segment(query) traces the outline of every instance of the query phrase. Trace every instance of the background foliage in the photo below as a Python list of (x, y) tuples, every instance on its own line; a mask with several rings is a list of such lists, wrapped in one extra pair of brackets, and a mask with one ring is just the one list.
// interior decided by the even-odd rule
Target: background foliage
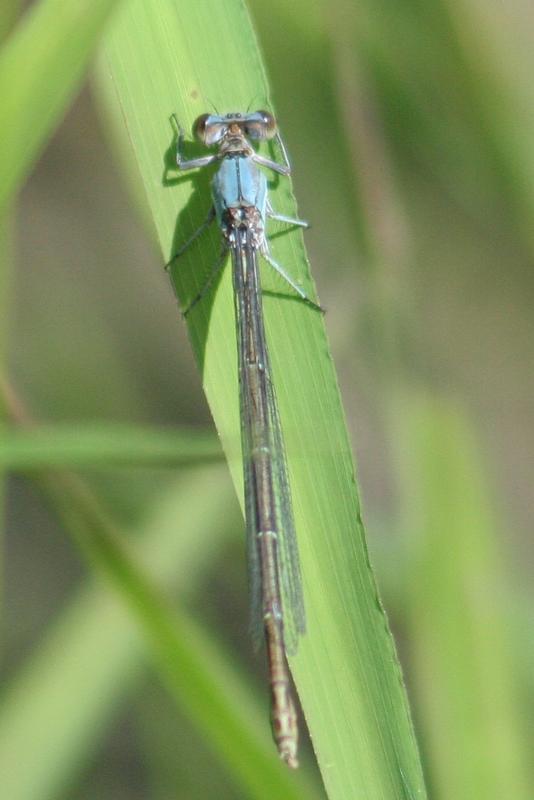
[[(307, 240), (358, 459), (370, 548), (408, 682), (431, 797), (443, 798), (526, 798), (529, 782), (523, 745), (532, 698), (531, 590), (524, 565), (531, 555), (532, 413), (532, 215), (534, 178), (531, 13), (523, 4), (449, 0), (305, 4), (249, 3), (269, 73), (275, 105), (292, 158), (300, 214), (313, 222)], [(24, 186), (16, 210), (3, 219), (2, 335), (10, 322), (6, 346), (8, 373), (38, 418), (62, 424), (63, 464), (78, 462), (119, 526), (140, 539), (140, 560), (210, 623), (240, 656), (243, 672), (261, 693), (261, 675), (243, 633), (246, 592), (239, 513), (223, 468), (198, 464), (217, 457), (217, 447), (206, 438), (192, 470), (162, 470), (169, 443), (146, 430), (142, 471), (115, 468), (129, 457), (127, 433), (118, 441), (116, 425), (211, 426), (188, 343), (150, 231), (144, 232), (124, 179), (104, 118), (97, 115), (100, 88), (83, 87)], [(5, 551), (5, 638), (0, 725), (0, 762), (6, 796), (33, 798), (237, 797), (242, 790), (214, 763), (201, 737), (176, 712), (150, 671), (137, 631), (100, 582), (88, 579), (45, 502), (48, 492), (16, 477), (10, 483)], [(94, 22), (61, 16), (61, 2), (36, 4), (41, 18), (24, 21), (27, 37), (7, 39), (0, 60), (0, 85), (22, 39), (29, 74), (46, 82), (28, 31), (39, 22), (62, 55), (48, 80), (70, 77), (63, 99), (77, 92), (72, 29), (82, 36), (88, 58), (114, 4), (93, 3)], [(3, 151), (11, 175), (25, 176), (26, 132), (8, 116), (0, 127), (11, 146)], [(113, 422), (114, 466), (95, 470), (112, 459), (86, 423)], [(272, 796), (311, 796), (312, 789), (285, 786)], [(5, 434), (6, 464), (25, 453)], [(183, 558), (189, 530), (192, 543), (178, 576), (169, 566)], [(102, 547), (111, 550), (114, 536), (102, 521)], [(46, 90), (27, 83), (44, 108), (48, 109)], [(124, 576), (126, 560), (119, 553), (114, 560)], [(15, 98), (23, 96), (25, 75), (20, 76)], [(79, 452), (82, 426), (88, 445)]]

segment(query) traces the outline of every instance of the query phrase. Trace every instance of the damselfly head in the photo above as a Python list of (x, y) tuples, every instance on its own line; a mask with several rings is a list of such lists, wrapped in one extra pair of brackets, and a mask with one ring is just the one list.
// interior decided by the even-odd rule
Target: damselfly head
[(216, 145), (228, 135), (234, 136), (240, 132), (244, 137), (256, 140), (262, 140), (271, 139), (277, 133), (277, 125), (274, 117), (269, 111), (262, 110), (251, 113), (245, 114), (234, 112), (222, 116), (206, 114), (201, 115), (195, 120), (192, 130), (194, 138), (209, 147)]

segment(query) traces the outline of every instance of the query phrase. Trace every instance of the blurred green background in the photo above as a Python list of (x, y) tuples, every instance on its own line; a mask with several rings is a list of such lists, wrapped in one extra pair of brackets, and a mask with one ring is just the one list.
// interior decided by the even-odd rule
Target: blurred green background
[[(270, 76), (274, 103), (290, 155), (300, 215), (312, 223), (306, 241), (334, 355), (357, 459), (371, 556), (401, 656), (431, 798), (527, 798), (526, 740), (532, 729), (533, 684), (532, 589), (530, 580), (534, 428), (533, 313), (534, 112), (532, 30), (534, 12), (526, 3), (467, 0), (286, 2), (249, 3)], [(9, 294), (8, 374), (38, 419), (47, 422), (114, 422), (201, 428), (212, 425), (184, 328), (157, 248), (142, 225), (107, 136), (96, 90), (90, 81), (81, 90), (26, 183), (16, 209), (14, 271)], [(49, 783), (24, 796), (84, 799), (243, 796), (211, 761), (199, 736), (177, 714), (140, 653), (96, 687), (86, 729)], [(188, 577), (190, 609), (218, 627), (261, 692), (261, 669), (243, 632), (247, 616), (242, 520), (222, 463), (181, 469), (94, 469), (87, 475), (116, 517), (133, 532), (163, 513), (185, 521), (195, 506), (219, 527)], [(13, 686), (43, 642), (61, 648), (60, 628), (88, 590), (80, 559), (31, 482), (15, 477), (8, 482), (4, 580), (5, 614), (2, 683)]]

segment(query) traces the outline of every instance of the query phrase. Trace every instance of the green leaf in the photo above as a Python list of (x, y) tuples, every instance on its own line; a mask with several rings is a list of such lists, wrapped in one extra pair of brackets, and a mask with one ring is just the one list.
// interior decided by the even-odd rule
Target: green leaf
[[(84, 587), (63, 609), (30, 656), (19, 668), (13, 680), (3, 683), (0, 707), (0, 769), (3, 795), (13, 800), (53, 800), (72, 791), (77, 774), (89, 761), (116, 715), (117, 708), (140, 680), (146, 669), (146, 642), (130, 609), (111, 587), (100, 580)], [(152, 575), (156, 576), (160, 587), (178, 589), (182, 597), (191, 592), (198, 576), (210, 565), (224, 541), (219, 522), (227, 507), (228, 485), (220, 469), (210, 468), (165, 486), (147, 515), (147, 521), (135, 534), (138, 558)], [(206, 479), (211, 484), (209, 496), (203, 491)]]
[[(321, 316), (287, 295), (287, 288), (265, 268), (264, 277), (266, 324), (287, 450), (305, 586), (308, 630), (291, 665), (329, 797), (401, 798), (424, 797), (423, 780), (398, 663), (367, 557), (351, 454), (337, 385)], [(174, 111), (187, 131), (196, 115), (216, 107), (221, 112), (271, 105), (255, 37), (242, 1), (233, 0), (223, 3), (207, 0), (185, 5), (134, 0), (123, 7), (106, 44), (100, 79), (110, 118), (119, 128), (125, 123), (166, 262), (204, 218), (210, 205), (207, 173), (182, 176), (174, 186), (165, 179), (173, 162), (175, 141), (168, 119)], [(227, 268), (219, 282), (188, 317), (189, 330), (211, 409), (229, 460), (237, 490), (242, 494), (234, 320), (230, 273)], [(187, 303), (203, 285), (219, 251), (217, 231), (212, 231), (172, 270), (179, 301)], [(273, 241), (274, 257), (313, 295), (301, 234), (292, 233)], [(272, 191), (272, 205), (282, 213), (296, 214), (288, 181), (279, 179)], [(188, 155), (200, 150), (188, 146)]]
[[(229, 656), (222, 653), (213, 636), (209, 636), (182, 610), (170, 607), (165, 598), (122, 541), (121, 532), (116, 528), (87, 486), (72, 473), (39, 474), (38, 483), (90, 564), (109, 579), (127, 605), (143, 631), (150, 647), (152, 657), (174, 700), (201, 729), (210, 745), (232, 772), (236, 781), (244, 785), (248, 797), (269, 800), (273, 797), (292, 799), (313, 797), (313, 790), (304, 784), (304, 778), (288, 771), (282, 763), (272, 758), (272, 746), (266, 729), (250, 695), (232, 664)], [(302, 795), (298, 786), (304, 787)]]
[[(8, 302), (8, 285), (10, 277), (9, 267), (12, 253), (12, 225), (8, 214), (0, 214), (0, 385), (5, 365), (7, 349), (6, 344), (7, 340)], [(0, 540), (3, 544), (5, 512), (5, 471), (0, 468)], [(1, 390), (0, 393), (0, 443), (3, 439), (7, 425), (5, 410), (6, 412)], [(3, 546), (0, 546), (0, 573), (4, 574), (3, 563)]]
[(166, 466), (181, 464), (185, 465), (219, 459), (221, 455), (220, 445), (213, 433), (188, 429), (161, 429), (137, 426), (104, 424), (76, 426), (65, 424), (57, 424), (23, 429), (13, 429), (5, 431), (0, 442), (0, 467), (5, 467), (13, 471), (38, 469), (45, 467), (68, 467), (75, 468), (121, 465), (130, 467), (144, 465)]
[(0, 50), (0, 128), (1, 136), (0, 159), (0, 211), (6, 206), (23, 181), (48, 137), (64, 113), (68, 104), (81, 82), (85, 70), (99, 36), (116, 0), (42, 0), (29, 10)]
[(499, 800), (507, 796), (522, 800), (532, 796), (526, 769), (527, 756), (522, 745), (521, 719), (516, 696), (513, 650), (515, 646), (507, 628), (506, 616), (511, 613), (501, 555), (498, 550), (489, 495), (483, 479), (484, 472), (471, 427), (461, 410), (447, 402), (408, 394), (402, 416), (406, 428), (398, 440), (404, 444), (400, 461), (405, 478), (406, 528), (410, 532), (409, 551), (413, 567), (409, 582), (410, 621), (414, 643), (415, 686), (420, 694), (420, 707), (436, 798)]
[(0, 42), (6, 37), (12, 28), (19, 13), (21, 4), (20, 0), (5, 0), (0, 6)]

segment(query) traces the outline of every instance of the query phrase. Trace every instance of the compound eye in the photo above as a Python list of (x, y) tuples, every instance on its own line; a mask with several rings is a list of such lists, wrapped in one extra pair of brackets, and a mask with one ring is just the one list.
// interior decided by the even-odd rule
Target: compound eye
[(264, 131), (264, 138), (268, 139), (272, 138), (275, 134), (277, 129), (277, 124), (274, 116), (268, 111), (264, 110), (260, 110), (255, 113), (261, 118)]
[(252, 139), (259, 140), (263, 140), (272, 138), (276, 131), (276, 123), (273, 115), (266, 111), (258, 111), (251, 115), (247, 118), (243, 127), (246, 135)]
[(210, 115), (208, 114), (203, 114), (197, 118), (193, 124), (192, 129), (192, 133), (194, 138), (202, 143), (206, 144), (207, 127), (207, 123), (209, 119)]

